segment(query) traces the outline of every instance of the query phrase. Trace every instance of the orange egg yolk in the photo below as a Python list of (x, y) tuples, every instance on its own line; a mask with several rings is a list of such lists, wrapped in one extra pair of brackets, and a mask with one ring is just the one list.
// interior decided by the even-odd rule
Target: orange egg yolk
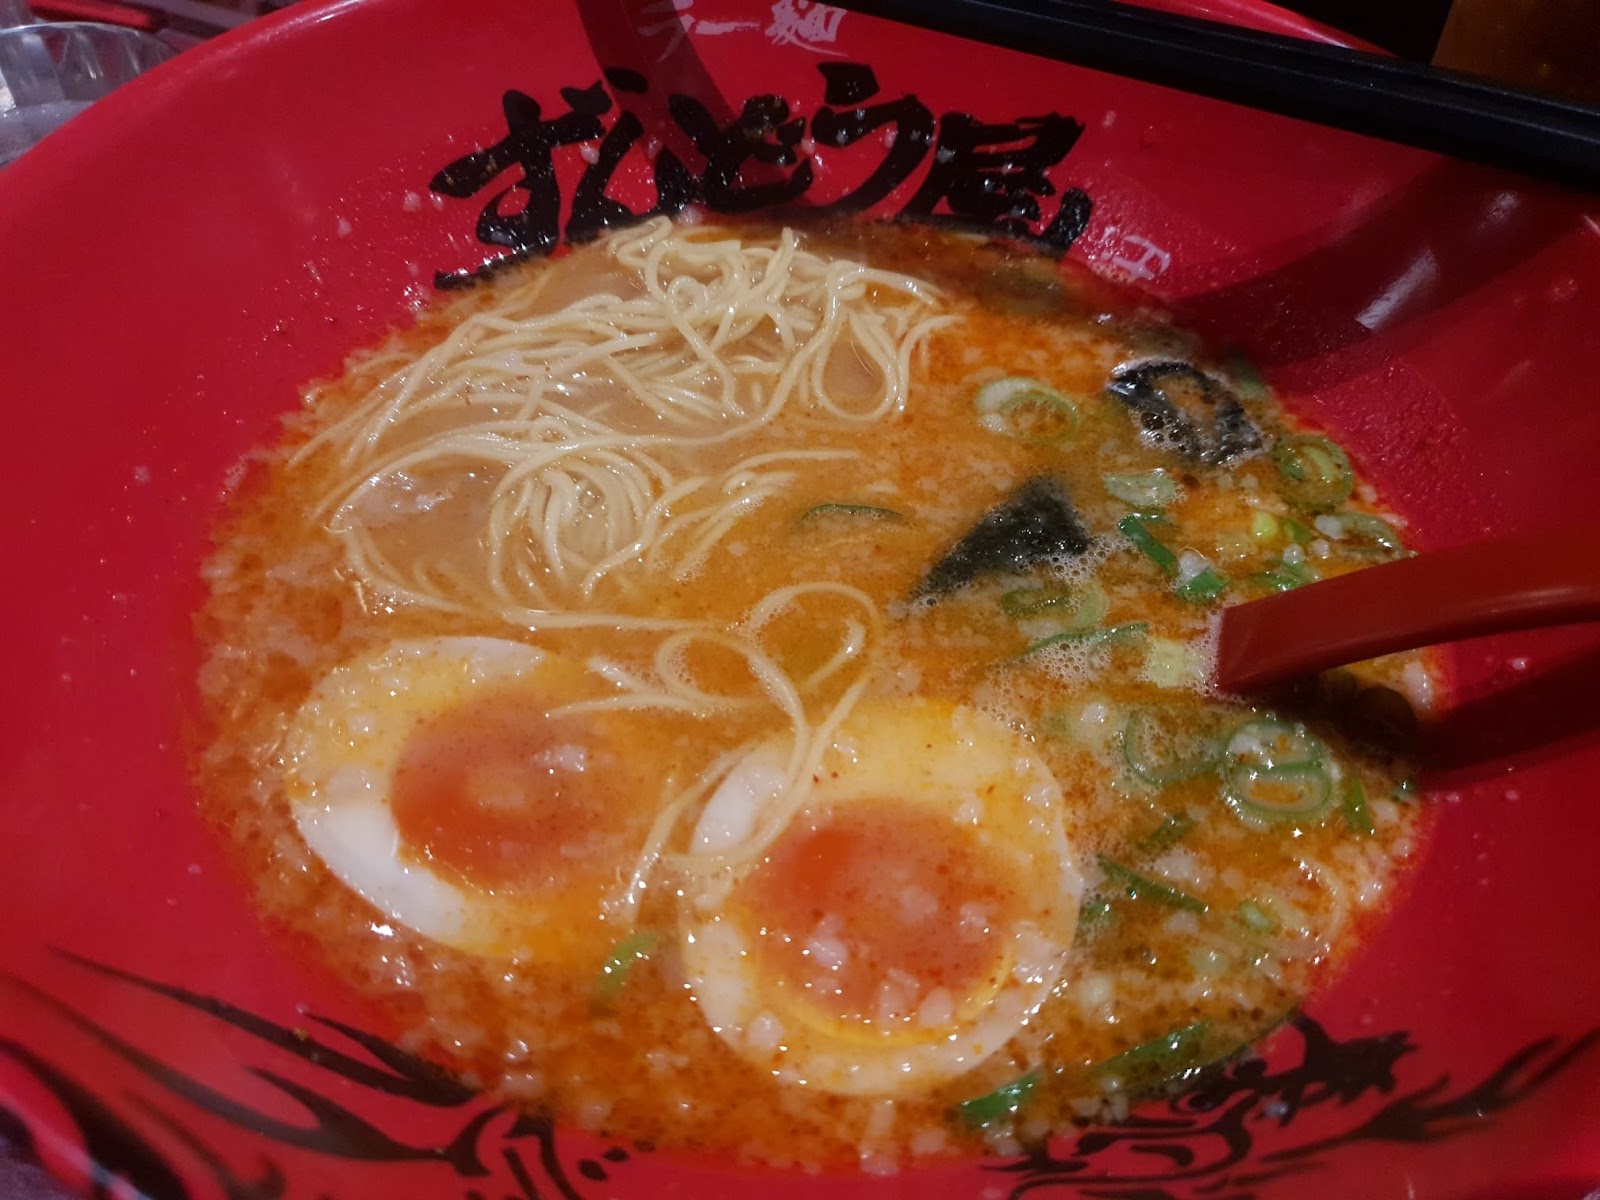
[(834, 1019), (884, 1025), (911, 1020), (940, 988), (953, 1006), (996, 983), (1006, 967), (1001, 941), (1010, 935), (1020, 902), (999, 859), (947, 817), (902, 806), (862, 801), (809, 826), (796, 824), (738, 889), (734, 902), (744, 924), (762, 934), (757, 940), (763, 972), (806, 994), (809, 1003)]
[(621, 772), (604, 742), (581, 724), (552, 722), (536, 699), (517, 695), (489, 695), (427, 719), (414, 731), (399, 759), (392, 784), (391, 806), (404, 848), (413, 856), (479, 887), (534, 891), (565, 885), (601, 870), (613, 869), (623, 843), (617, 790)]

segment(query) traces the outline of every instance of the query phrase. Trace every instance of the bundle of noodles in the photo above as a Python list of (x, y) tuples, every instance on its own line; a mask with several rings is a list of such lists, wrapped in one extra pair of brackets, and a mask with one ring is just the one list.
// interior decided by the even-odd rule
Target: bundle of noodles
[[(351, 579), (369, 599), (455, 614), (473, 624), (510, 624), (536, 636), (604, 629), (630, 631), (625, 648), (585, 663), (601, 688), (596, 697), (559, 705), (552, 715), (629, 708), (715, 719), (733, 748), (670, 786), (656, 820), (616, 903), (631, 911), (648, 876), (661, 866), (697, 873), (747, 860), (773, 841), (804, 804), (825, 748), (871, 682), (865, 663), (882, 618), (868, 594), (842, 583), (804, 582), (775, 589), (730, 625), (658, 609), (660, 583), (694, 575), (746, 514), (784, 492), (812, 460), (854, 457), (857, 451), (829, 444), (894, 415), (906, 405), (913, 353), (930, 332), (954, 319), (938, 312), (936, 291), (916, 278), (802, 250), (794, 231), (751, 236), (657, 219), (618, 233), (552, 264), (478, 290), (442, 314), (449, 332), (426, 352), (375, 356), (361, 370), (371, 390), (299, 451), (294, 462), (317, 477), (320, 518), (338, 543)], [(781, 732), (788, 749), (777, 782), (783, 799), (742, 845), (712, 861), (675, 852), (682, 826), (755, 743)], [(794, 658), (778, 628), (804, 628), (807, 654)], [(350, 404), (349, 392), (312, 399), (313, 405)], [(699, 670), (708, 655), (736, 669)]]
[(685, 622), (628, 610), (644, 579), (693, 574), (743, 515), (783, 491), (809, 459), (848, 457), (842, 449), (798, 449), (775, 430), (785, 415), (848, 428), (884, 419), (904, 407), (913, 351), (926, 334), (951, 319), (937, 314), (934, 289), (914, 278), (808, 252), (787, 229), (771, 245), (657, 219), (608, 238), (515, 286), (496, 289), (439, 344), (380, 378), (363, 403), (301, 450), (301, 460), (338, 454), (320, 513), (342, 545), (349, 569), (367, 593), (396, 602), (495, 619), (530, 629), (582, 626), (682, 628)]

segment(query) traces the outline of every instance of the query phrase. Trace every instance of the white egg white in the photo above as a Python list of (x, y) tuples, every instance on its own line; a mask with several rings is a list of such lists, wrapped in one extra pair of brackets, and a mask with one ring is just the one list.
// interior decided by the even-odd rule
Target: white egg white
[[(828, 747), (811, 794), (775, 844), (749, 864), (708, 870), (688, 883), (680, 909), (681, 953), (688, 984), (708, 1024), (746, 1060), (786, 1081), (844, 1094), (904, 1095), (961, 1075), (1000, 1050), (1031, 1018), (1059, 980), (1075, 926), (1082, 881), (1063, 827), (1061, 789), (1023, 737), (976, 710), (937, 701), (864, 702), (843, 725)], [(922, 907), (922, 916), (961, 937), (967, 920), (988, 961), (981, 982), (962, 994), (902, 971), (882, 981), (882, 1018), (840, 1013), (794, 977), (775, 978), (761, 942), (775, 931), (741, 899), (786, 837), (806, 837), (860, 806), (874, 806), (887, 821), (925, 830), (934, 819), (941, 837), (967, 839), (1012, 898), (1007, 920), (993, 929), (977, 906), (938, 896), (942, 884), (908, 888), (898, 903)], [(705, 806), (691, 838), (691, 854), (710, 864), (737, 854), (784, 798), (788, 742), (777, 739), (754, 749), (729, 775)], [(849, 946), (829, 934), (836, 916), (827, 914), (810, 937), (808, 962), (824, 972), (847, 961)], [(890, 835), (879, 848), (887, 871), (915, 872), (919, 847)]]
[(284, 783), (294, 820), (305, 843), (337, 877), (390, 919), (428, 938), (481, 954), (546, 950), (560, 939), (543, 931), (560, 917), (560, 907), (449, 879), (405, 847), (390, 804), (396, 768), (421, 723), (494, 690), (559, 687), (574, 674), (573, 665), (524, 643), (485, 637), (441, 637), (394, 642), (329, 672), (298, 711), (286, 741)]

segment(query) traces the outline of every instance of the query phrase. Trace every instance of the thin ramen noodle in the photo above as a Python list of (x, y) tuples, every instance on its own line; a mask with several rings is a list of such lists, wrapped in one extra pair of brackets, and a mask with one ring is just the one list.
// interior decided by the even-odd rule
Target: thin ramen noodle
[(501, 277), (443, 305), (316, 388), (233, 496), (206, 573), (203, 786), (209, 812), (241, 848), (263, 912), (370, 996), (374, 1022), (474, 1085), (581, 1127), (770, 1162), (896, 1162), (979, 1148), (1005, 1152), (1109, 1112), (1244, 1048), (1303, 1001), (1390, 895), (1420, 833), (1398, 742), (1428, 675), (1404, 657), (1329, 674), (1277, 711), (1208, 689), (1209, 630), (1216, 608), (1404, 554), (1399, 533), (1336, 443), (1297, 428), (1243, 363), (1218, 361), (1155, 313), (1089, 277), (1007, 246), (925, 229), (708, 227), (657, 220)]

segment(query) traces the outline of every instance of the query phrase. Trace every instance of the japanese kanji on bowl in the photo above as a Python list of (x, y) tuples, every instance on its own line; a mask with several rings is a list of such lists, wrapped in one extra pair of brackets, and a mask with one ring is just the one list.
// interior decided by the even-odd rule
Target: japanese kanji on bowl
[[(945, 1161), (891, 1178), (753, 1168), (570, 1129), (493, 1099), (370, 1031), (359, 995), (268, 929), (195, 805), (187, 754), (197, 666), (189, 622), (203, 595), (199, 569), (231, 468), (296, 405), (299, 390), (444, 291), (651, 214), (901, 219), (1001, 232), (1145, 291), (1210, 338), (1244, 352), (1341, 439), (1431, 546), (1548, 525), (1600, 501), (1587, 357), (1600, 304), (1600, 252), (1580, 201), (1555, 189), (1377, 142), (794, 0), (361, 0), (296, 8), (196, 49), (117, 92), (6, 170), (0, 185), (0, 328), (5, 329), (7, 718), (0, 726), (0, 1145), (81, 1193), (183, 1196), (944, 1196), (1576, 1198), (1600, 1182), (1600, 892), (1591, 885), (1600, 745), (1579, 735), (1432, 779), (1438, 827), (1405, 895), (1338, 983), (1210, 1087), (1015, 1159)], [(1451, 652), (1449, 689), (1456, 702), (1592, 654), (1580, 631), (1474, 643)], [(1238, 0), (1192, 8), (1287, 32), (1317, 32), (1267, 5)]]

